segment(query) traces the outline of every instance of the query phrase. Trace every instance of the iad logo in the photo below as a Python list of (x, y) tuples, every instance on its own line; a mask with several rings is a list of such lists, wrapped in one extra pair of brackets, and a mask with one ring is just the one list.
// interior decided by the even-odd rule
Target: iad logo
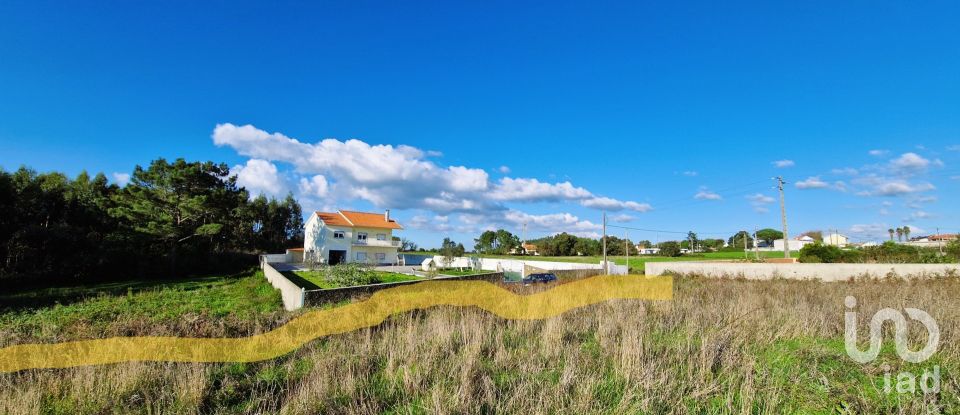
[[(927, 360), (937, 351), (940, 335), (939, 327), (935, 320), (925, 311), (913, 308), (903, 309), (911, 319), (921, 322), (928, 332), (926, 346), (915, 352), (910, 350), (907, 338), (908, 324), (904, 314), (891, 308), (880, 309), (870, 321), (870, 345), (866, 351), (861, 351), (857, 345), (857, 312), (852, 310), (858, 305), (854, 296), (846, 296), (845, 305), (849, 310), (845, 312), (845, 346), (848, 356), (860, 363), (869, 363), (878, 357), (882, 343), (882, 326), (885, 321), (892, 321), (894, 325), (894, 342), (897, 353), (902, 360), (913, 363), (920, 363)], [(940, 387), (939, 366), (934, 366), (931, 371), (924, 371), (920, 380), (920, 388), (925, 393), (938, 393)], [(898, 374), (896, 387), (897, 393), (914, 393), (916, 390), (917, 376), (907, 371)], [(889, 366), (884, 365), (884, 391), (890, 394), (893, 388)]]

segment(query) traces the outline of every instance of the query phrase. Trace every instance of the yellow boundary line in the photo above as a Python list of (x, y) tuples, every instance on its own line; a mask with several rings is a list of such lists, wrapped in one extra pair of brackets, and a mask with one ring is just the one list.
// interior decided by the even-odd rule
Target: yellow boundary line
[(553, 317), (572, 309), (613, 299), (637, 299), (668, 300), (673, 298), (673, 282), (671, 277), (597, 276), (561, 285), (550, 290), (530, 295), (518, 295), (490, 283), (481, 281), (430, 281), (383, 290), (375, 293), (367, 300), (335, 308), (310, 311), (271, 331), (255, 336), (236, 338), (132, 337), (120, 337), (49, 344), (21, 344), (0, 349), (0, 372), (11, 372), (29, 369), (69, 367), (135, 361), (207, 362), (248, 362), (270, 359), (290, 352), (319, 337), (351, 331), (380, 324), (390, 315), (442, 305), (461, 306), (475, 306), (506, 319), (541, 319)]

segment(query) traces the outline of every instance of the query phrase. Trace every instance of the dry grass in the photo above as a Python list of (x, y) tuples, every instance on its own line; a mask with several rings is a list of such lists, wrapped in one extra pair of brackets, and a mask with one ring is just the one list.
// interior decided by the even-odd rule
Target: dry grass
[[(185, 364), (135, 363), (0, 375), (0, 413), (272, 413), (295, 414), (332, 413), (779, 413), (898, 413), (957, 412), (960, 407), (954, 375), (958, 371), (957, 324), (960, 320), (960, 281), (947, 280), (828, 283), (789, 281), (749, 281), (678, 278), (674, 302), (620, 300), (576, 310), (553, 319), (538, 321), (506, 321), (477, 310), (446, 307), (399, 315), (377, 327), (321, 339), (283, 358), (252, 364)], [(873, 364), (861, 365), (850, 360), (843, 351), (843, 299), (847, 294), (859, 298), (861, 321), (882, 307), (926, 309), (940, 324), (941, 349), (928, 363), (902, 364), (890, 348)], [(916, 373), (934, 364), (941, 365), (942, 391), (935, 395), (886, 395), (880, 389), (883, 363)], [(910, 336), (916, 345), (926, 340), (923, 331), (915, 327)]]

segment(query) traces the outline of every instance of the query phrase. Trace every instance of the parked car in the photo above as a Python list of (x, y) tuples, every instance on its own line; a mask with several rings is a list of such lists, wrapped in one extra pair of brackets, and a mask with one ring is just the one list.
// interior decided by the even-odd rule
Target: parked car
[(528, 275), (522, 280), (524, 284), (539, 283), (547, 283), (555, 281), (558, 279), (556, 275), (552, 273), (534, 273)]

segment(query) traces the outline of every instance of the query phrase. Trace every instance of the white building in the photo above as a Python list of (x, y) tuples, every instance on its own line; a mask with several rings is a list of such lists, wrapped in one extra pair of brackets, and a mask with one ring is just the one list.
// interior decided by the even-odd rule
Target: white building
[[(804, 235), (795, 239), (787, 240), (787, 246), (790, 251), (797, 251), (801, 249), (807, 245), (815, 242), (815, 240), (808, 236)], [(784, 248), (784, 239), (778, 239), (774, 240), (773, 247), (772, 251), (782, 251)]]
[(847, 236), (837, 233), (831, 233), (824, 236), (823, 243), (826, 245), (834, 245), (840, 247), (846, 247), (849, 243), (849, 239)]
[(335, 213), (323, 212), (314, 212), (305, 224), (304, 245), (304, 261), (315, 262), (333, 265), (346, 262), (356, 262), (372, 264), (397, 264), (400, 242), (393, 240), (393, 230), (404, 229), (396, 221), (390, 218), (390, 211), (386, 210), (383, 214), (339, 210)]

